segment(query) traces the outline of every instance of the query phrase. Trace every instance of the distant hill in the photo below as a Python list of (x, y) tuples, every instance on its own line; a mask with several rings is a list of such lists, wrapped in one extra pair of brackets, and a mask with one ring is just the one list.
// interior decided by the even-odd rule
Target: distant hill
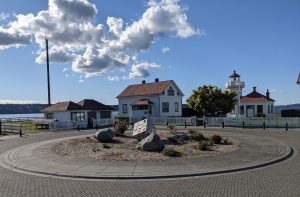
[(274, 109), (275, 113), (279, 113), (283, 110), (296, 109), (300, 109), (300, 103), (296, 104), (284, 105), (279, 105), (274, 107)]
[(47, 104), (0, 104), (0, 114), (21, 114), (36, 113), (40, 113), (40, 111), (48, 106)]

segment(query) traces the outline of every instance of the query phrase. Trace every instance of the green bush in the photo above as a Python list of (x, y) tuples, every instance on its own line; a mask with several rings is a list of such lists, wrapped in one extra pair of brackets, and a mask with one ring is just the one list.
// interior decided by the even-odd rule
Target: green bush
[(220, 144), (222, 140), (221, 136), (219, 135), (214, 134), (214, 135), (211, 136), (211, 141), (216, 144)]
[(228, 144), (229, 143), (228, 138), (229, 137), (223, 137), (222, 139), (224, 144)]
[(300, 117), (300, 110), (298, 109), (292, 109), (288, 110), (282, 110), (281, 112), (281, 116), (284, 117)]
[(177, 157), (181, 156), (181, 152), (178, 151), (171, 147), (165, 147), (163, 150), (163, 155), (170, 157)]
[(188, 130), (189, 134), (193, 134), (197, 133), (197, 131), (192, 129), (190, 129)]
[(115, 126), (114, 124), (114, 128), (116, 136), (123, 136), (125, 132), (128, 128), (128, 123), (125, 121), (116, 121)]
[(199, 132), (195, 132), (197, 133), (193, 133), (190, 135), (190, 139), (200, 141), (205, 140), (205, 138), (203, 134)]
[(210, 146), (208, 142), (206, 141), (200, 141), (197, 145), (197, 147), (196, 148), (200, 150), (205, 151), (209, 150), (209, 146)]
[(176, 125), (171, 124), (167, 126), (168, 129), (173, 130), (175, 129)]

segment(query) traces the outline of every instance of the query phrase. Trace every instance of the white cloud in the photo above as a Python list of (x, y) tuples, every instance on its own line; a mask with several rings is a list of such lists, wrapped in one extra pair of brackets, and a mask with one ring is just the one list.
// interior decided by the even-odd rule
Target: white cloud
[(9, 18), (10, 16), (10, 14), (8, 13), (1, 12), (0, 15), (0, 20), (5, 20)]
[(82, 83), (85, 81), (82, 79), (81, 79), (77, 82)]
[[(95, 5), (87, 0), (49, 0), (49, 9), (40, 11), (35, 15), (31, 13), (24, 15), (23, 14), (15, 15), (16, 19), (7, 25), (7, 29), (0, 26), (0, 49), (12, 47), (17, 47), (30, 44), (32, 38), (39, 46), (36, 62), (40, 64), (45, 64), (45, 36), (49, 41), (49, 61), (56, 63), (72, 63), (72, 71), (82, 74), (86, 77), (97, 76), (101, 76), (110, 71), (118, 71), (122, 72), (126, 71), (126, 66), (131, 66), (131, 70), (127, 78), (145, 77), (149, 75), (151, 70), (157, 70), (161, 67), (155, 63), (139, 63), (144, 61), (138, 59), (139, 52), (147, 50), (156, 41), (161, 37), (171, 36), (174, 37), (187, 38), (194, 35), (205, 35), (199, 30), (194, 28), (188, 21), (186, 13), (188, 9), (180, 5), (178, 0), (150, 0), (140, 18), (123, 27), (123, 19), (110, 16), (107, 17), (106, 25), (100, 24), (95, 24), (94, 20), (98, 11)], [(119, 80), (121, 78), (107, 77), (108, 80)], [(167, 47), (161, 50), (165, 53), (171, 50)]]
[(120, 81), (120, 78), (116, 76), (108, 76), (106, 79), (110, 81)]
[(161, 66), (157, 64), (153, 63), (143, 62), (144, 63), (135, 64), (132, 66), (131, 71), (129, 74), (128, 78), (130, 79), (137, 78), (144, 78), (149, 76), (150, 74), (149, 70), (158, 70)]
[(161, 49), (162, 53), (166, 53), (170, 51), (170, 48), (168, 47), (164, 47)]
[(48, 102), (46, 101), (39, 101), (27, 100), (23, 100), (7, 99), (0, 99), (0, 104), (45, 104)]

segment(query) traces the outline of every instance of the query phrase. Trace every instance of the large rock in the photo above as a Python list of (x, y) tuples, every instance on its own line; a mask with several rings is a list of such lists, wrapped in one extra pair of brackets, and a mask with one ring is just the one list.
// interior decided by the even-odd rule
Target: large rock
[(160, 151), (164, 149), (164, 144), (158, 135), (154, 133), (151, 133), (151, 134), (138, 143), (137, 148), (144, 151)]
[(144, 120), (138, 122), (134, 124), (133, 135), (136, 139), (140, 141), (148, 136), (152, 133), (155, 133), (155, 126), (152, 124), (151, 123), (148, 119), (144, 119)]
[(168, 138), (169, 142), (177, 144), (181, 144), (188, 140), (188, 135), (186, 133), (180, 132), (181, 133), (177, 133), (169, 137)]
[(112, 141), (113, 137), (113, 131), (110, 129), (102, 129), (98, 131), (94, 134), (94, 136), (98, 141), (103, 142), (108, 142)]

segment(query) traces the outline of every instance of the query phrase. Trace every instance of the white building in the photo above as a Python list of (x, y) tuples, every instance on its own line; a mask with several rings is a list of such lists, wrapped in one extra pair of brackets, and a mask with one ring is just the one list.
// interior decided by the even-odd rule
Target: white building
[(160, 81), (156, 77), (155, 82), (147, 83), (144, 79), (141, 84), (130, 85), (117, 96), (119, 107), (119, 116), (122, 117), (129, 118), (129, 120), (136, 119), (141, 119), (149, 117), (162, 117), (166, 116), (171, 117), (178, 117), (182, 116), (182, 97), (185, 96), (173, 80), (164, 81)]
[(94, 125), (103, 126), (100, 124), (102, 120), (111, 120), (111, 113), (115, 110), (110, 107), (92, 99), (85, 99), (77, 103), (70, 101), (63, 102), (59, 102), (48, 107), (42, 110), (46, 119), (56, 119), (59, 123), (76, 122), (82, 122), (83, 127), (87, 127), (91, 128), (96, 126)]
[(271, 99), (269, 91), (267, 89), (266, 95), (261, 94), (256, 91), (256, 87), (253, 87), (253, 91), (245, 96), (242, 95), (242, 91), (246, 84), (242, 81), (240, 81), (240, 75), (238, 74), (234, 71), (233, 75), (229, 75), (230, 81), (225, 84), (225, 87), (229, 90), (234, 92), (237, 94), (236, 98), (237, 102), (232, 112), (227, 115), (229, 117), (252, 117), (265, 115), (267, 117), (274, 116), (274, 104), (275, 100)]

